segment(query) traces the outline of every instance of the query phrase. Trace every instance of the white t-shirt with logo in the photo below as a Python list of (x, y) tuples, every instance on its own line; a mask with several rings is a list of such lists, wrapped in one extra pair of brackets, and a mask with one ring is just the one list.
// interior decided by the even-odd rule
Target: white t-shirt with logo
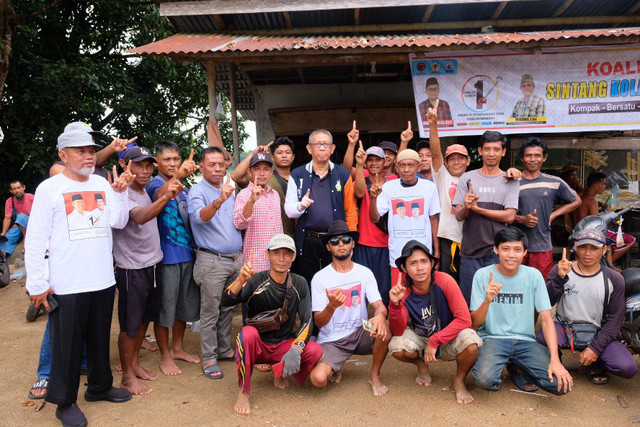
[(371, 270), (355, 262), (353, 267), (348, 273), (339, 273), (330, 265), (317, 272), (311, 281), (312, 299), (312, 312), (322, 312), (329, 302), (327, 295), (327, 290), (339, 289), (347, 296), (344, 304), (335, 310), (329, 322), (320, 329), (317, 343), (334, 342), (349, 335), (362, 326), (362, 319), (368, 319), (367, 302), (372, 303), (381, 300), (376, 280)]
[(452, 203), (455, 196), (460, 177), (453, 177), (448, 171), (446, 167), (442, 165), (434, 177), (438, 192), (441, 210), (440, 214), (439, 225), (437, 236), (443, 238), (459, 243), (462, 241), (462, 232), (464, 221), (458, 221), (455, 217), (455, 212)]
[[(30, 295), (37, 295), (43, 293), (50, 287), (58, 295), (97, 291), (107, 288), (115, 283), (113, 267), (112, 244), (112, 227), (122, 229), (128, 222), (128, 192), (115, 193), (106, 179), (92, 174), (86, 182), (74, 181), (61, 173), (42, 182), (37, 188), (27, 230), (25, 249), (25, 260), (27, 275), (26, 287)], [(105, 211), (99, 215), (95, 213), (98, 198), (105, 202)], [(49, 267), (49, 281), (46, 280), (46, 262)], [(50, 257), (45, 260), (45, 254), (48, 247)]]
[(415, 184), (408, 186), (403, 185), (402, 179), (387, 182), (383, 185), (381, 194), (377, 197), (377, 208), (380, 216), (389, 213), (388, 220), (390, 265), (396, 268), (395, 261), (400, 255), (405, 244), (411, 240), (417, 240), (432, 250), (432, 237), (430, 217), (440, 213), (440, 204), (436, 185), (429, 180), (419, 179)]

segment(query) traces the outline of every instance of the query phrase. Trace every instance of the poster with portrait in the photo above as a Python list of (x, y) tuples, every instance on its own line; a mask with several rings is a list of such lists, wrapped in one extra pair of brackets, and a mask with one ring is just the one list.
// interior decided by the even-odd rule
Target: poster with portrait
[(104, 192), (88, 191), (76, 192), (63, 193), (63, 195), (66, 211), (69, 237), (70, 241), (102, 237), (108, 237), (108, 218), (105, 194)]
[(416, 110), (421, 137), (428, 137), (429, 128), (425, 113), (439, 100), (437, 111), (438, 128), (441, 136), (479, 135), (488, 130), (496, 130), (505, 134), (516, 133), (549, 133), (640, 129), (640, 44), (615, 46), (593, 46), (528, 50), (490, 51), (472, 51), (409, 55)]

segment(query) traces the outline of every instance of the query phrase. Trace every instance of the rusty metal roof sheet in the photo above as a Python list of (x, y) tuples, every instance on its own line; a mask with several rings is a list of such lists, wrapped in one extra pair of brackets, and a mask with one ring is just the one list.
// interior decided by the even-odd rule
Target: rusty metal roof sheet
[(170, 55), (227, 52), (286, 52), (310, 50), (320, 51), (379, 48), (432, 48), (452, 46), (472, 46), (535, 42), (565, 39), (596, 38), (613, 38), (635, 36), (640, 36), (640, 28), (624, 28), (620, 29), (608, 29), (506, 33), (449, 35), (427, 35), (423, 34), (403, 35), (357, 35), (335, 36), (262, 36), (222, 34), (178, 34), (162, 40), (132, 49), (128, 53), (140, 55)]

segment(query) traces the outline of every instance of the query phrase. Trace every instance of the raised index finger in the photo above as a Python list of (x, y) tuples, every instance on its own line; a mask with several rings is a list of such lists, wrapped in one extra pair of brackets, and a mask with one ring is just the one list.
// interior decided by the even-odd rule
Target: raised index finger
[(493, 283), (493, 272), (490, 272), (490, 278), (489, 283)]
[(473, 193), (472, 188), (472, 182), (469, 182), (468, 190), (467, 193)]
[(129, 172), (130, 172), (130, 167), (132, 162), (130, 159), (128, 163), (127, 162), (126, 171)]
[(562, 259), (563, 260), (567, 261), (565, 260), (567, 260), (566, 255), (566, 248), (563, 248)]
[(139, 138), (136, 136), (126, 141), (126, 145), (132, 144), (131, 143), (136, 141)]
[(363, 145), (361, 140), (359, 140), (359, 148), (364, 151)]
[(253, 250), (250, 251), (249, 259), (249, 263), (252, 264), (253, 262)]
[(191, 149), (190, 156), (189, 154), (189, 159), (187, 160), (192, 161), (193, 161), (194, 153), (194, 149)]
[(438, 98), (435, 103), (434, 105), (434, 109), (437, 111), (439, 104), (439, 98)]
[(357, 128), (356, 120), (353, 120), (353, 125), (352, 130), (356, 130)]
[(118, 178), (117, 169), (115, 165), (114, 164), (112, 171), (113, 179), (114, 183)]
[(409, 130), (411, 130), (411, 121), (408, 121), (408, 123), (407, 130), (411, 131)]

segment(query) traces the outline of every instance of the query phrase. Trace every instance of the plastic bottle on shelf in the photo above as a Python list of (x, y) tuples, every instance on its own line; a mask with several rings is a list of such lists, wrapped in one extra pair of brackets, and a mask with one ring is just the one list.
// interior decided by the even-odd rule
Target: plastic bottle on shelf
[(616, 181), (615, 183), (614, 181), (612, 188), (612, 208), (616, 209), (619, 208), (620, 204), (620, 188)]

